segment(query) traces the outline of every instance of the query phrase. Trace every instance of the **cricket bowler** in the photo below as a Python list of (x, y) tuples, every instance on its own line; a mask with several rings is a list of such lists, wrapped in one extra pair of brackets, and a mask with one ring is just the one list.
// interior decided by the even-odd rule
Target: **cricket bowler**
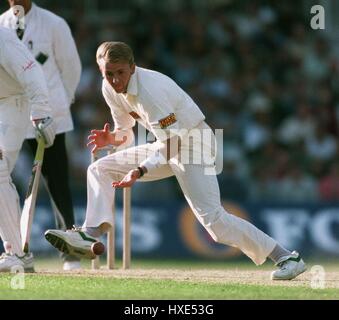
[(169, 177), (175, 175), (187, 201), (198, 220), (216, 242), (238, 248), (257, 265), (263, 264), (268, 257), (279, 267), (271, 275), (272, 280), (291, 280), (307, 269), (298, 252), (291, 252), (280, 245), (273, 239), (250, 223), (226, 211), (221, 204), (219, 188), (216, 173), (210, 170), (211, 162), (206, 160), (211, 154), (215, 154), (215, 143), (203, 137), (214, 135), (212, 131), (205, 121), (205, 116), (190, 96), (179, 87), (173, 80), (161, 73), (136, 66), (131, 48), (123, 42), (105, 42), (98, 47), (96, 59), (103, 78), (102, 93), (110, 109), (114, 122), (114, 132), (110, 131), (109, 125), (105, 124), (103, 130), (91, 130), (88, 146), (93, 146), (92, 152), (108, 145), (120, 147), (133, 143), (133, 128), (137, 121), (156, 136), (156, 142), (131, 147), (103, 157), (89, 166), (87, 174), (87, 203), (86, 218), (82, 227), (67, 231), (49, 230), (45, 233), (46, 239), (59, 250), (69, 252), (85, 258), (94, 258), (95, 254), (91, 250), (91, 244), (95, 243), (100, 236), (107, 231), (107, 226), (112, 225), (112, 208), (116, 188), (130, 187), (137, 181), (152, 181)]

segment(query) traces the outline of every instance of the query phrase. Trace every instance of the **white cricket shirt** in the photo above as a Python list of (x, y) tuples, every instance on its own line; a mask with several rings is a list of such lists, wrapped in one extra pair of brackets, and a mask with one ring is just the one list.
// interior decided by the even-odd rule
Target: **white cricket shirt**
[(173, 129), (178, 130), (185, 129), (189, 130), (195, 127), (205, 119), (205, 117), (199, 108), (187, 93), (183, 90), (169, 77), (161, 73), (143, 68), (136, 67), (135, 72), (131, 77), (128, 86), (126, 94), (118, 94), (105, 79), (103, 82), (102, 91), (105, 99), (110, 108), (113, 119), (115, 124), (115, 128), (127, 129), (135, 126), (135, 121), (139, 122), (155, 135), (158, 140), (163, 141), (167, 139), (167, 131)]

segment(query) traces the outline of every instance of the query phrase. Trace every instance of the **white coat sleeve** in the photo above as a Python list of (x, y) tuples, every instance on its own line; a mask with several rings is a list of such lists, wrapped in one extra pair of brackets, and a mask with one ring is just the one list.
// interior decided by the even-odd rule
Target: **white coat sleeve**
[(49, 107), (48, 96), (48, 91), (45, 79), (42, 69), (36, 62), (34, 58), (26, 47), (13, 35), (13, 38), (8, 38), (5, 45), (4, 43), (1, 49), (0, 62), (2, 66), (10, 76), (20, 84), (24, 91), (25, 95), (28, 99), (31, 106), (31, 120), (36, 119), (44, 118), (51, 115), (51, 108)]
[(79, 83), (81, 74), (81, 63), (80, 59), (70, 28), (64, 20), (60, 18), (53, 29), (53, 47), (56, 63), (60, 73), (63, 84), (68, 96), (69, 105), (73, 104), (76, 89)]

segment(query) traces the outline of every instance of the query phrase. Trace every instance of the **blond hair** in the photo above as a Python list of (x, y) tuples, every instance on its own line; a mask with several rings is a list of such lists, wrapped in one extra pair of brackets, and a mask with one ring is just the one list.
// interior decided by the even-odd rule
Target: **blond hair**
[(132, 49), (125, 43), (123, 42), (103, 42), (98, 48), (96, 54), (96, 60), (99, 65), (102, 59), (106, 62), (112, 63), (125, 62), (129, 63), (130, 65), (134, 64), (134, 57)]

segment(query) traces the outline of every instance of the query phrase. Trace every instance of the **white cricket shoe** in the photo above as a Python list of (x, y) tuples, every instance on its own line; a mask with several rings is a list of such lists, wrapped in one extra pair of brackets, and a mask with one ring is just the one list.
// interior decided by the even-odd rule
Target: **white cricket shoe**
[(32, 253), (25, 254), (24, 256), (20, 257), (19, 256), (15, 254), (3, 253), (0, 257), (0, 272), (19, 272), (22, 270), (25, 272), (34, 272), (33, 255)]
[(272, 271), (271, 278), (273, 280), (289, 280), (293, 279), (303, 272), (307, 269), (305, 264), (303, 260), (301, 258), (298, 252), (294, 251), (289, 255), (285, 256), (280, 259), (276, 264), (279, 268), (279, 269), (273, 272)]
[(59, 230), (46, 230), (45, 235), (46, 240), (50, 242), (53, 246), (62, 252), (66, 253), (66, 254), (80, 258), (94, 259), (97, 255), (101, 255), (105, 250), (105, 246), (100, 242), (79, 228), (73, 228), (75, 229), (65, 231)]
[(63, 265), (63, 270), (66, 271), (78, 270), (81, 269), (81, 265), (80, 261), (65, 261)]

